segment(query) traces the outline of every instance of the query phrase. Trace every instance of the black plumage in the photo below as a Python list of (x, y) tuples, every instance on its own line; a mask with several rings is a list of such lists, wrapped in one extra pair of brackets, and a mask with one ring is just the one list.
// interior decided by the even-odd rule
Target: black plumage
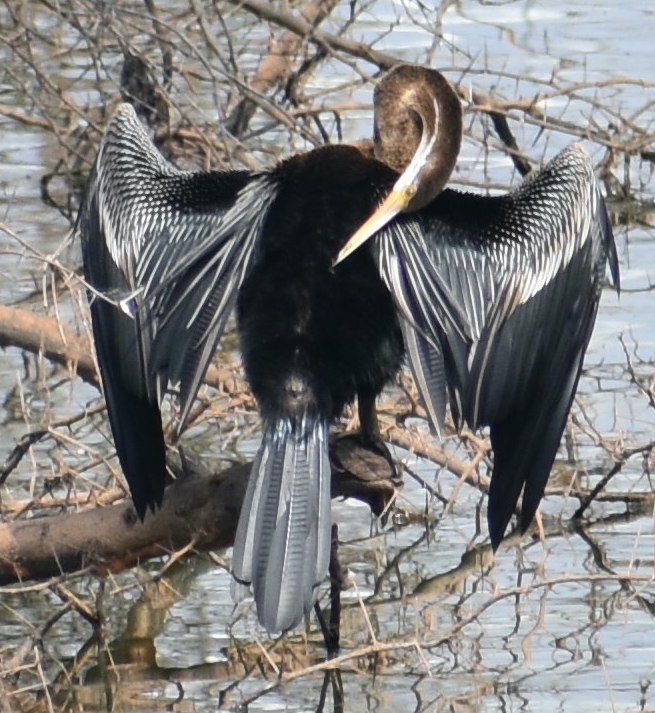
[[(531, 522), (544, 491), (577, 386), (586, 348), (593, 329), (608, 258), (614, 282), (618, 289), (618, 264), (609, 220), (586, 153), (573, 144), (511, 194), (491, 199), (446, 190), (418, 214), (404, 214), (379, 232), (376, 239), (380, 271), (413, 329), (404, 328), (410, 359), (419, 384), (428, 380), (430, 385), (421, 389), (434, 422), (441, 425), (448, 400), (457, 426), (489, 426), (494, 459), (488, 510), (490, 538), (495, 549), (499, 545), (522, 492), (521, 526), (524, 531)], [(442, 236), (440, 240), (425, 241), (425, 236)], [(423, 362), (435, 365), (430, 369), (416, 366)]]
[[(231, 310), (235, 307), (246, 375), (262, 412), (262, 444), (255, 460), (235, 542), (232, 568), (238, 581), (253, 585), (260, 621), (271, 631), (293, 627), (310, 607), (327, 569), (330, 535), (328, 424), (357, 396), (364, 435), (373, 441), (379, 436), (372, 409), (376, 395), (396, 373), (405, 350), (434, 426), (440, 429), (448, 400), (458, 425), (490, 426), (495, 457), (489, 505), (490, 534), (494, 548), (500, 542), (519, 496), (523, 491), (522, 528), (528, 526), (543, 492), (576, 387), (593, 324), (607, 260), (618, 286), (618, 270), (612, 233), (588, 156), (576, 145), (564, 151), (534, 177), (506, 196), (491, 199), (443, 189), (456, 160), (461, 136), (461, 109), (454, 93), (439, 72), (403, 65), (391, 71), (376, 88), (376, 160), (351, 147), (327, 147), (294, 157), (265, 172), (187, 173), (175, 170), (158, 155), (130, 107), (124, 104), (111, 120), (90, 177), (79, 220), (87, 280), (96, 292), (91, 304), (95, 340), (117, 451), (139, 515), (161, 503), (165, 471), (159, 404), (167, 384), (180, 382), (181, 428)], [(353, 251), (374, 234), (376, 239)]]

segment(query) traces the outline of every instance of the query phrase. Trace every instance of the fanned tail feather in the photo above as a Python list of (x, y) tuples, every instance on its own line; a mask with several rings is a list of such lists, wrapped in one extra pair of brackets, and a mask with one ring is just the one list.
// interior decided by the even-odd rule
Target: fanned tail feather
[(252, 470), (241, 513), (235, 540), (232, 568), (237, 582), (252, 585), (260, 623), (270, 632), (285, 631), (296, 625), (311, 608), (316, 598), (317, 587), (326, 575), (329, 561), (331, 522), (330, 497), (330, 468), (328, 452), (328, 422), (305, 416), (297, 420), (286, 419), (265, 423), (262, 442)]

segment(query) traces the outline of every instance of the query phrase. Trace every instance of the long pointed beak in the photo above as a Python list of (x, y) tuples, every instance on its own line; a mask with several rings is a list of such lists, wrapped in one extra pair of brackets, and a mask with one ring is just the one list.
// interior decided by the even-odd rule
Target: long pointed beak
[(437, 119), (439, 115), (439, 107), (435, 98), (433, 98), (434, 110), (434, 122), (430, 126), (421, 115), (423, 130), (419, 144), (409, 164), (402, 173), (396, 182), (391, 192), (378, 208), (350, 238), (338, 254), (334, 264), (335, 266), (343, 260), (391, 220), (399, 213), (406, 210), (417, 192), (425, 168), (428, 163), (437, 139)]
[(342, 261), (389, 222), (399, 213), (405, 210), (414, 194), (414, 190), (408, 190), (409, 187), (399, 188), (397, 183), (389, 194), (377, 209), (357, 230), (346, 243), (337, 256), (334, 266)]

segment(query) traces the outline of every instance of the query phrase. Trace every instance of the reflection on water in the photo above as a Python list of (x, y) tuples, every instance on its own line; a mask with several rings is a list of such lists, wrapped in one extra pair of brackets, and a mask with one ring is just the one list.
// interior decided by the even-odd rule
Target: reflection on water
[[(342, 642), (346, 654), (375, 640), (403, 642), (401, 648), (344, 662), (342, 682), (347, 710), (641, 710), (655, 706), (651, 685), (655, 672), (652, 638), (655, 558), (651, 504), (594, 503), (581, 530), (563, 524), (579, 504), (575, 497), (551, 496), (543, 504), (545, 542), (509, 538), (493, 560), (484, 536), (485, 501), (479, 492), (399, 449), (395, 454), (446, 498), (458, 493), (447, 509), (408, 476), (397, 506), (408, 514), (384, 528), (370, 521), (367, 508), (354, 502), (334, 503), (342, 541), (341, 555), (357, 586), (344, 594)], [(128, 573), (101, 583), (87, 578), (76, 584), (79, 596), (93, 602), (103, 585), (107, 628), (100, 639), (90, 639), (90, 629), (80, 616), (68, 613), (53, 624), (43, 641), (46, 660), (63, 662), (69, 673), (54, 677), (53, 696), (62, 709), (75, 700), (80, 710), (91, 710), (102, 701), (122, 696), (123, 710), (142, 709), (144, 686), (159, 709), (167, 703), (176, 711), (215, 711), (222, 690), (221, 710), (231, 710), (267, 685), (259, 671), (232, 690), (231, 686), (262, 651), (253, 641), (255, 616), (248, 606), (233, 610), (229, 573), (201, 558), (175, 568), (159, 584), (141, 587), (147, 573)], [(450, 78), (503, 99), (525, 95), (526, 86), (543, 92), (576, 81), (586, 104), (555, 96), (539, 106), (565, 120), (611, 125), (615, 117), (603, 109), (591, 110), (596, 91), (587, 85), (619, 75), (654, 82), (655, 64), (650, 63), (653, 10), (649, 0), (619, 5), (612, 2), (457, 2), (443, 16), (443, 32), (453, 49), (435, 51), (430, 30), (434, 18), (424, 3), (387, 1), (373, 4), (351, 37), (371, 42), (399, 19), (403, 22), (377, 46), (405, 58), (454, 68)], [(617, 229), (624, 289), (619, 302), (610, 291), (604, 296), (579, 393), (576, 414), (581, 424), (567, 445), (587, 471), (574, 473), (564, 447), (552, 481), (553, 487), (591, 486), (613, 466), (613, 455), (597, 445), (597, 434), (623, 439), (630, 448), (652, 439), (652, 407), (629, 378), (620, 333), (638, 376), (651, 379), (655, 327), (649, 291), (655, 268), (651, 212)], [(40, 201), (40, 179), (57, 161), (58, 149), (49, 132), (22, 126), (0, 115), (0, 194), (3, 206), (2, 223), (44, 254), (55, 253), (70, 225)], [(66, 382), (61, 371), (11, 349), (0, 353), (0, 392), (3, 402), (2, 461), (27, 428), (22, 413), (69, 415), (97, 396), (91, 387)], [(21, 595), (0, 595), (1, 660), (24, 641), (29, 624), (46, 621), (61, 603), (52, 595), (39, 591)], [(0, 302), (14, 302), (41, 288), (43, 271), (13, 239), (0, 231)], [(250, 704), (249, 710), (314, 711), (323, 680), (322, 671), (286, 684)], [(636, 134), (654, 131), (645, 88), (629, 81), (606, 88), (602, 103), (634, 121)], [(458, 180), (474, 179), (506, 184), (514, 180), (509, 159), (493, 151), (483, 159), (479, 145), (469, 141), (464, 148)], [(28, 498), (46, 465), (74, 455), (51, 445), (40, 445), (2, 491), (11, 498)], [(324, 657), (314, 626), (310, 637), (288, 636), (270, 655), (277, 665), (318, 664)], [(516, 127), (517, 142), (533, 157), (552, 156), (569, 138), (528, 123)], [(627, 460), (608, 492), (649, 491), (648, 468), (640, 454)], [(650, 166), (634, 161), (627, 169), (635, 194), (652, 196)], [(94, 448), (104, 441), (96, 422), (79, 426), (74, 436)], [(79, 51), (63, 69), (55, 56), (47, 60), (67, 78), (78, 76), (85, 54)], [(346, 140), (368, 132), (369, 116), (343, 123)], [(327, 63), (326, 87), (342, 77), (343, 65)], [(369, 84), (355, 98), (370, 102)], [(205, 111), (213, 105), (210, 97), (197, 99)], [(464, 448), (452, 446), (458, 458), (467, 458)], [(470, 117), (472, 134), (483, 131)], [(244, 61), (254, 67), (258, 58), (249, 55)], [(251, 456), (252, 440), (240, 455)], [(366, 599), (366, 620), (359, 599)], [(261, 25), (251, 30), (263, 38)], [(346, 17), (350, 2), (339, 9)], [(325, 28), (335, 30), (335, 18)]]

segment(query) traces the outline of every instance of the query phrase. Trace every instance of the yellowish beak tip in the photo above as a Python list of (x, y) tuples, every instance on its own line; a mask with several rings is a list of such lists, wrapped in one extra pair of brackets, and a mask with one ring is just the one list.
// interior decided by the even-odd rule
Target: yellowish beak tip
[(405, 190), (398, 190), (394, 188), (381, 204), (374, 212), (355, 232), (349, 239), (338, 254), (333, 264), (334, 267), (341, 262), (371, 237), (388, 223), (400, 212), (406, 209), (408, 203), (411, 197), (411, 193)]

